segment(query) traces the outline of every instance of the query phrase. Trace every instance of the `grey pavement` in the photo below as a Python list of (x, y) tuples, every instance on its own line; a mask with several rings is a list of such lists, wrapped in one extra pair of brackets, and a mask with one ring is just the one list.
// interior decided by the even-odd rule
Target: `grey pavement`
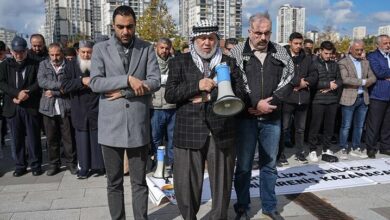
[[(106, 194), (106, 177), (93, 177), (83, 180), (79, 180), (68, 171), (63, 171), (54, 176), (48, 176), (44, 174), (38, 177), (34, 177), (30, 173), (18, 178), (12, 176), (13, 168), (9, 146), (4, 147), (5, 158), (0, 159), (0, 220), (43, 220), (59, 219), (70, 220), (105, 220), (110, 219)], [(315, 196), (352, 219), (373, 220), (379, 220), (390, 219), (390, 184), (377, 185), (315, 192), (309, 195)], [(290, 196), (278, 196), (278, 209), (283, 217), (288, 220), (332, 219), (328, 213), (319, 216)], [(149, 201), (149, 219), (164, 220), (181, 219), (177, 206), (170, 204), (156, 206)], [(125, 199), (127, 219), (133, 219), (131, 208), (131, 197), (129, 177), (125, 177)], [(261, 214), (259, 198), (252, 198), (250, 214), (251, 219), (263, 219)], [(211, 201), (202, 205), (198, 214), (198, 219), (208, 219), (208, 213), (211, 208)], [(291, 149), (287, 149), (286, 154), (291, 166), (297, 166)], [(234, 219), (235, 215), (233, 208), (234, 201), (232, 199), (228, 215), (230, 219)], [(382, 154), (378, 157), (387, 157)]]

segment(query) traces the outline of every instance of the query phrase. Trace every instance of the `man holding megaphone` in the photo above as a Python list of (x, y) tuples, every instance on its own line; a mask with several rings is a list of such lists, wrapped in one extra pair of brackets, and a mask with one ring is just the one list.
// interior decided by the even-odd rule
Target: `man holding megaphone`
[[(165, 90), (165, 98), (167, 102), (176, 104), (177, 108), (173, 142), (174, 148), (174, 188), (180, 212), (184, 219), (195, 219), (201, 203), (201, 199), (204, 169), (206, 159), (211, 186), (212, 198), (212, 209), (210, 213), (210, 219), (227, 219), (228, 210), (230, 199), (235, 158), (235, 120), (232, 116), (241, 110), (239, 98), (244, 94), (243, 80), (239, 75), (234, 59), (222, 54), (219, 44), (218, 26), (208, 20), (203, 20), (194, 25), (190, 47), (190, 52), (174, 58), (169, 64), (169, 72)], [(218, 83), (213, 79), (216, 74)]]

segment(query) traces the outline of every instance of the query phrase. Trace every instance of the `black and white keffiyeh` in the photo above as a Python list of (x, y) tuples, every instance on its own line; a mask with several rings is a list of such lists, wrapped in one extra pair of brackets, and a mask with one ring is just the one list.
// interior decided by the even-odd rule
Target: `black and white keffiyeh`
[[(198, 54), (195, 49), (195, 47), (193, 43), (192, 43), (189, 45), (191, 56), (194, 62), (198, 68), (202, 73), (205, 73), (204, 67), (202, 59)], [(215, 53), (213, 56), (212, 55), (209, 65), (209, 70), (211, 70), (217, 65), (221, 62), (222, 58), (222, 52), (220, 48), (218, 46)]]
[[(191, 43), (189, 46), (191, 55), (194, 62), (200, 71), (204, 74), (205, 74), (205, 70), (204, 68), (202, 59), (196, 51), (195, 48), (194, 42), (195, 38), (199, 36), (204, 35), (216, 34), (218, 41), (220, 38), (218, 30), (218, 26), (213, 22), (209, 20), (200, 20), (192, 29), (191, 39)], [(211, 60), (209, 64), (209, 70), (212, 70), (215, 66), (221, 62), (222, 58), (222, 52), (218, 45), (215, 53), (211, 58)]]
[[(294, 65), (292, 60), (285, 48), (273, 42), (270, 42), (275, 48), (277, 52), (275, 53), (271, 53), (272, 56), (276, 59), (281, 61), (285, 66), (283, 69), (281, 80), (278, 85), (276, 90), (274, 92), (278, 91), (280, 89), (289, 83), (292, 79), (294, 75)], [(249, 61), (250, 57), (251, 56), (243, 56), (243, 51), (245, 46), (245, 42), (242, 42), (237, 45), (230, 51), (231, 53), (231, 57), (235, 58), (240, 69), (243, 74), (244, 75), (242, 75), (246, 90), (249, 94), (251, 92), (248, 85), (248, 81), (244, 70), (244, 61)]]
[(196, 37), (202, 35), (207, 35), (215, 33), (216, 34), (218, 39), (220, 39), (219, 29), (217, 25), (209, 20), (202, 20), (198, 22), (197, 22), (195, 26), (192, 27), (191, 39), (193, 40)]

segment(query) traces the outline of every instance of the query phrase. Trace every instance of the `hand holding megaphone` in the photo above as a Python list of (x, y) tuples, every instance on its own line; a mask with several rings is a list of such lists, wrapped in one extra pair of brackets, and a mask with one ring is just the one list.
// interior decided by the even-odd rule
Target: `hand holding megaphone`
[(199, 81), (199, 89), (200, 91), (204, 91), (211, 92), (213, 88), (214, 89), (217, 85), (216, 82), (212, 79), (208, 78), (204, 78)]

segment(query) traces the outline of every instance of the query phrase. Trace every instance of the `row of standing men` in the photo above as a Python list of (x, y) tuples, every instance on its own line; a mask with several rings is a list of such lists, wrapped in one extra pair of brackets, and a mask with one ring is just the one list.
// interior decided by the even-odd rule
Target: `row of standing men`
[[(277, 176), (276, 163), (281, 132), (285, 132), (285, 123), (284, 106), (290, 107), (289, 118), (307, 106), (310, 88), (316, 88), (313, 104), (313, 112), (320, 120), (311, 120), (310, 137), (316, 138), (324, 116), (326, 124), (333, 116), (326, 116), (338, 101), (337, 90), (341, 88), (344, 80), (339, 70), (351, 75), (351, 65), (345, 64), (345, 71), (329, 59), (333, 46), (332, 42), (324, 42), (321, 46), (321, 53), (318, 59), (306, 65), (301, 65), (305, 58), (300, 50), (294, 51), (294, 39), (302, 40), (302, 36), (292, 37), (290, 48), (284, 48), (270, 41), (272, 22), (267, 13), (253, 15), (249, 21), (249, 37), (231, 50), (231, 57), (224, 55), (218, 45), (219, 39), (218, 26), (207, 20), (201, 21), (193, 27), (189, 52), (169, 60), (154, 50), (153, 46), (135, 37), (136, 17), (130, 6), (120, 6), (114, 11), (113, 18), (114, 35), (108, 40), (94, 46), (89, 73), (85, 73), (89, 62), (83, 63), (80, 55), (73, 66), (77, 73), (66, 76), (71, 64), (65, 66), (64, 76), (58, 78), (62, 63), (57, 56), (61, 49), (58, 44), (50, 44), (49, 49), (48, 69), (52, 68), (51, 74), (44, 72), (44, 61), (37, 70), (36, 62), (32, 65), (41, 77), (34, 83), (34, 73), (26, 72), (30, 69), (25, 42), (16, 40), (11, 46), (14, 59), (7, 64), (0, 64), (0, 87), (5, 93), (3, 115), (9, 120), (12, 130), (30, 123), (34, 125), (37, 112), (33, 107), (44, 106), (41, 112), (52, 112), (54, 120), (63, 125), (60, 96), (69, 93), (75, 104), (71, 111), (73, 123), (84, 121), (89, 127), (93, 116), (100, 129), (88, 129), (96, 132), (107, 174), (108, 205), (112, 219), (124, 219), (123, 171), (124, 151), (128, 156), (133, 203), (134, 219), (147, 219), (147, 201), (148, 191), (145, 178), (150, 138), (150, 111), (152, 94), (168, 104), (175, 104), (175, 115), (173, 142), (174, 184), (179, 209), (184, 219), (195, 219), (200, 206), (204, 169), (207, 160), (212, 196), (211, 219), (227, 219), (233, 177), (238, 200), (234, 205), (237, 219), (249, 219), (250, 198), (249, 191), (253, 155), (257, 146), (260, 154), (260, 186), (263, 215), (271, 219), (282, 219), (277, 210), (275, 186)], [(230, 67), (232, 87), (236, 96), (243, 100), (246, 106), (243, 112), (236, 117), (221, 117), (212, 112), (212, 105), (218, 97), (217, 83), (212, 79), (215, 74), (215, 66), (224, 62)], [(364, 103), (368, 98), (367, 87), (376, 81), (366, 70), (367, 62), (357, 59), (362, 45), (358, 42), (351, 46), (351, 60), (362, 65), (353, 65), (352, 69), (361, 66), (362, 70), (356, 70), (354, 84), (345, 88), (345, 106), (354, 105), (360, 97)], [(90, 102), (74, 95), (70, 91), (85, 94), (94, 94), (99, 103), (94, 105), (100, 114), (86, 115), (74, 120), (83, 113), (72, 111)], [(389, 36), (379, 36), (378, 41), (378, 50), (369, 56), (371, 67), (375, 66), (375, 56), (382, 56), (388, 60)], [(36, 160), (32, 160), (31, 167), (34, 175), (41, 174), (38, 154)], [(378, 95), (384, 95), (383, 90), (388, 88), (387, 82), (383, 82), (377, 94), (372, 91), (371, 102)], [(18, 161), (21, 172), (14, 171), (15, 176), (23, 175), (26, 167), (25, 158)], [(385, 124), (386, 120), (374, 132), (374, 140), (386, 141), (386, 136), (379, 138), (378, 133)], [(382, 63), (383, 59), (377, 64), (384, 69), (384, 74), (389, 74), (389, 67)], [(386, 110), (388, 101), (380, 99), (381, 110)], [(52, 97), (59, 97), (52, 100), (50, 111), (44, 103)], [(300, 116), (294, 115), (296, 128), (300, 128)], [(80, 48), (92, 49), (89, 42), (82, 42)], [(370, 152), (377, 150), (377, 144), (368, 145)], [(31, 128), (26, 130), (27, 137), (34, 135)], [(34, 149), (29, 149), (30, 157), (34, 158)], [(385, 81), (389, 78), (385, 75), (377, 79)], [(56, 79), (55, 83), (48, 85), (44, 83)], [(297, 158), (303, 150), (298, 147)], [(18, 138), (25, 138), (22, 131)], [(44, 89), (42, 95), (38, 84)], [(164, 39), (157, 47), (164, 45)], [(167, 116), (159, 113), (162, 119)], [(388, 149), (380, 148), (382, 153)], [(19, 135), (12, 131), (12, 136)], [(158, 97), (158, 91), (163, 91)], [(16, 122), (22, 122), (15, 127)]]

